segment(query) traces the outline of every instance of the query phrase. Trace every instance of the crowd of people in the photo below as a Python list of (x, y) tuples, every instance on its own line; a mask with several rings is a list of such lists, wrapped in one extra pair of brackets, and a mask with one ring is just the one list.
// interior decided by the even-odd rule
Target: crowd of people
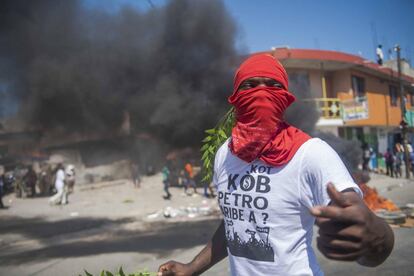
[(3, 195), (9, 192), (14, 192), (17, 198), (32, 198), (38, 196), (51, 196), (49, 199), (49, 203), (53, 205), (62, 204), (68, 204), (68, 195), (73, 192), (75, 184), (75, 165), (70, 164), (65, 167), (60, 163), (55, 165), (44, 163), (36, 167), (32, 164), (28, 165), (17, 164), (13, 170), (6, 173), (3, 167), (0, 171), (0, 208), (6, 208), (2, 201)]
[[(402, 170), (405, 164), (405, 154), (404, 146), (400, 143), (395, 143), (394, 147), (388, 148), (383, 154), (379, 153), (378, 155), (374, 149), (365, 143), (362, 148), (363, 152), (362, 163), (362, 169), (367, 171), (382, 172), (391, 177), (399, 178), (402, 177)], [(414, 175), (414, 151), (412, 145), (408, 142), (407, 147), (409, 167), (410, 167), (409, 171)]]

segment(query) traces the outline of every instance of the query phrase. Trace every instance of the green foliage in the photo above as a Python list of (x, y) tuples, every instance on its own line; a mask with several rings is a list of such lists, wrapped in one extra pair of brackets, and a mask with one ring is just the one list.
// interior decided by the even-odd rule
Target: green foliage
[[(123, 267), (120, 267), (117, 273), (114, 274), (109, 271), (105, 270), (101, 271), (100, 276), (156, 276), (157, 274), (156, 272), (152, 272), (142, 271), (134, 273), (126, 274), (125, 273), (122, 268)], [(85, 271), (85, 275), (83, 276), (94, 276), (86, 270), (83, 271)], [(78, 275), (81, 276), (83, 275)]]
[(214, 168), (214, 161), (215, 155), (217, 151), (220, 147), (231, 135), (231, 131), (234, 125), (235, 121), (234, 108), (232, 108), (222, 117), (214, 128), (205, 130), (206, 137), (202, 140), (203, 144), (200, 150), (202, 155), (203, 168), (202, 169), (203, 173), (203, 177), (202, 181), (208, 183), (212, 181), (213, 172)]

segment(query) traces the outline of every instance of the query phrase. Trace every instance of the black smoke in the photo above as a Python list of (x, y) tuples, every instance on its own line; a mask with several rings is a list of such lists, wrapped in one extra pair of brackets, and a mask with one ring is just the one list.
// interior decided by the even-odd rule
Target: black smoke
[[(236, 25), (221, 0), (171, 0), (164, 6), (142, 11), (127, 5), (116, 11), (110, 12), (103, 9), (86, 7), (80, 0), (2, 0), (0, 6), (0, 90), (2, 113), (7, 114), (18, 105), (20, 109), (19, 115), (29, 127), (43, 129), (45, 133), (59, 131), (84, 134), (116, 132), (120, 128), (126, 110), (130, 115), (132, 128), (138, 133), (142, 132), (149, 133), (163, 143), (176, 146), (197, 145), (202, 138), (204, 129), (212, 127), (228, 108), (226, 98), (230, 92), (235, 63), (239, 64), (241, 55), (235, 48), (237, 33)], [(310, 97), (309, 85), (303, 77), (297, 76), (291, 80), (291, 89), (299, 99), (288, 111), (286, 117), (290, 123), (312, 134), (320, 114), (312, 103), (299, 100)], [(350, 150), (354, 145), (337, 142), (332, 136), (326, 137), (338, 152), (355, 167), (355, 157), (359, 154)]]
[(103, 9), (86, 7), (82, 1), (50, 0), (25, 1), (21, 0), (5, 0), (0, 6), (0, 80), (19, 102), (21, 116), (28, 125), (50, 131), (56, 130), (79, 133), (98, 132), (114, 132), (121, 126), (125, 110), (130, 113), (132, 128), (139, 132), (149, 132), (170, 144), (179, 145), (197, 144), (202, 137), (204, 129), (213, 125), (226, 108), (225, 98), (231, 90), (232, 64), (238, 55), (235, 49), (236, 27), (221, 1), (217, 0), (192, 1), (188, 0), (171, 0), (164, 6), (142, 11), (130, 6), (123, 7), (118, 11), (109, 12)]

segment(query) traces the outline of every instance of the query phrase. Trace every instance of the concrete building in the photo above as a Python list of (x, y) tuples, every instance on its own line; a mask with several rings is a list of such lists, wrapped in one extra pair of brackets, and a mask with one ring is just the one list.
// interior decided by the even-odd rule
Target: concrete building
[[(315, 102), (320, 112), (320, 117), (317, 125), (318, 129), (330, 132), (345, 139), (357, 139), (364, 143), (369, 143), (373, 148), (382, 153), (397, 142), (401, 142), (401, 132), (400, 128), (401, 118), (400, 97), (398, 77), (398, 73), (390, 67), (382, 66), (358, 56), (335, 51), (276, 48), (269, 52), (280, 60), (288, 72), (291, 82), (300, 82), (300, 86), (307, 91), (305, 96), (302, 100)], [(411, 129), (414, 125), (414, 77), (407, 74), (402, 75), (405, 97), (406, 112), (405, 117)], [(409, 132), (409, 141), (414, 142), (414, 134)], [(405, 72), (409, 72), (408, 68)]]

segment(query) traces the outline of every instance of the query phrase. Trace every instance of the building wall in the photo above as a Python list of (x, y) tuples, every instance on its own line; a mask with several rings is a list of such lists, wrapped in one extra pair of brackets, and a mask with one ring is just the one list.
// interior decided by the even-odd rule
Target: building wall
[[(338, 98), (342, 101), (355, 99), (351, 79), (353, 75), (361, 77), (365, 80), (365, 90), (368, 103), (368, 110), (369, 114), (368, 119), (353, 120), (345, 122), (345, 126), (354, 127), (364, 126), (381, 127), (387, 127), (385, 126), (398, 127), (401, 120), (400, 101), (398, 96), (397, 106), (391, 106), (391, 101), (389, 93), (389, 84), (395, 85), (398, 89), (398, 83), (384, 77), (375, 76), (353, 69), (343, 69), (345, 70), (329, 71), (325, 72), (326, 80), (327, 98)], [(288, 74), (297, 73), (308, 74), (310, 98), (323, 98), (322, 88), (321, 70), (305, 69), (299, 69), (287, 68)], [(408, 96), (407, 109), (411, 108)]]
[(313, 98), (323, 98), (321, 77), (321, 71), (319, 70), (308, 70), (310, 82), (311, 93)]
[(334, 91), (337, 91), (337, 97), (341, 100), (348, 100), (354, 98), (351, 81), (352, 76), (356, 76), (364, 78), (365, 82), (365, 88), (368, 105), (369, 119), (354, 120), (345, 122), (345, 125), (350, 126), (398, 126), (401, 120), (400, 104), (398, 100), (397, 106), (391, 106), (391, 102), (389, 94), (389, 86), (392, 82), (388, 80), (370, 75), (354, 70), (341, 70), (343, 71), (338, 71), (333, 74), (333, 87)]
[(287, 72), (290, 77), (294, 74), (307, 74), (309, 82), (309, 86), (308, 88), (310, 93), (308, 97), (306, 98), (322, 98), (322, 87), (321, 76), (321, 72), (322, 71), (318, 70), (300, 69), (290, 68), (286, 68)]

